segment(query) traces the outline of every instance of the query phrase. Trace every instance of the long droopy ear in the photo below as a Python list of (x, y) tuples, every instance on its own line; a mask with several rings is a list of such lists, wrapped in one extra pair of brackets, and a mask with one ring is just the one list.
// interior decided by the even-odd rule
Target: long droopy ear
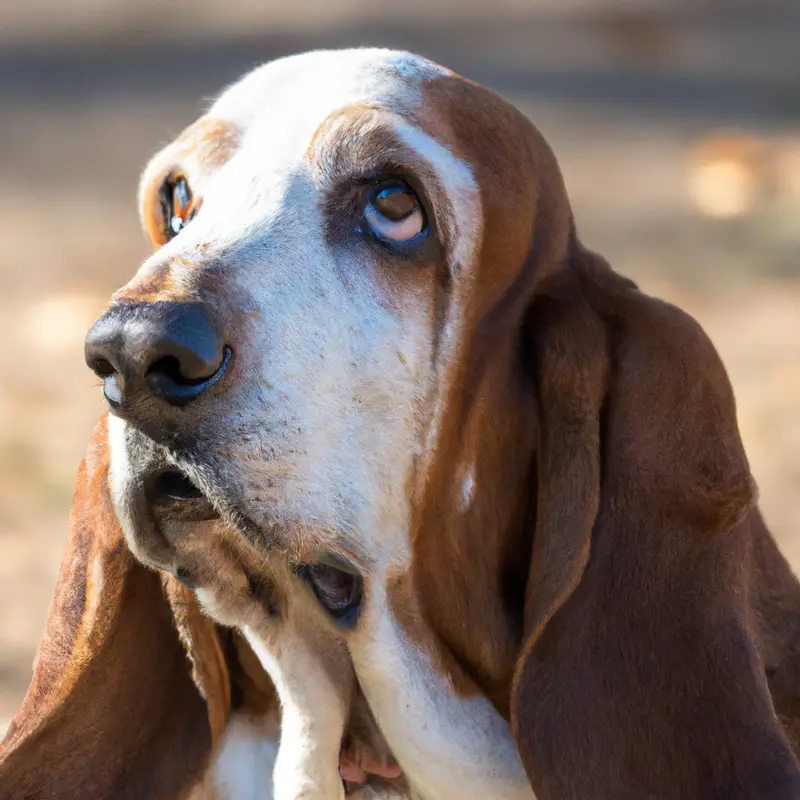
[(511, 722), (519, 750), (538, 800), (646, 798), (800, 797), (800, 772), (774, 712), (745, 607), (754, 487), (737, 428), (731, 388), (716, 352), (698, 325), (681, 310), (647, 297), (575, 242), (564, 271), (539, 293), (528, 319), (529, 346), (534, 358), (540, 417), (536, 525), (525, 602), (524, 641), (512, 684)]
[(113, 511), (108, 484), (108, 454), (105, 419), (97, 427), (78, 477), (67, 540), (56, 590), (30, 688), (0, 749), (0, 799), (17, 800), (24, 798), (148, 798), (183, 798), (202, 777), (217, 738), (221, 735), (230, 702), (228, 674), (214, 623), (202, 616), (191, 594), (179, 584), (137, 564), (128, 550)]

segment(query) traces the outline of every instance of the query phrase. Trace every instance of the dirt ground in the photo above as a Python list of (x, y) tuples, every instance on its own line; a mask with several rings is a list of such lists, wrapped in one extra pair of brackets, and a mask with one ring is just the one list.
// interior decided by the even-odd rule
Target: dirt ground
[(399, 4), (300, 0), (282, 5), (244, 0), (157, 5), (156, 0), (73, 0), (68, 22), (44, 0), (11, 1), (0, 8), (0, 339), (0, 472), (0, 730), (22, 697), (54, 584), (74, 475), (93, 423), (102, 409), (100, 388), (83, 363), (82, 338), (110, 292), (130, 278), (146, 251), (134, 210), (137, 176), (147, 157), (197, 115), (213, 93), (255, 63), (310, 47), (383, 44), (419, 51), (497, 89), (523, 108), (546, 134), (561, 161), (583, 239), (648, 291), (678, 303), (699, 318), (724, 357), (737, 394), (741, 429), (760, 488), (763, 511), (785, 553), (800, 569), (800, 47), (800, 14), (789, 2), (712, 2), (639, 3), (605, 2), (499, 0), (450, 3), (437, 0)]

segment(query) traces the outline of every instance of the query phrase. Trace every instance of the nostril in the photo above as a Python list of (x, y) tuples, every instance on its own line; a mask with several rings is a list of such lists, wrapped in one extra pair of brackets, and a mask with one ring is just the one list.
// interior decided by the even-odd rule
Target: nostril
[(98, 377), (105, 378), (117, 373), (115, 369), (109, 361), (101, 357), (95, 357), (89, 365)]
[(172, 356), (166, 356), (159, 359), (149, 367), (147, 374), (150, 375), (157, 374), (165, 377), (173, 381), (178, 384), (183, 384), (190, 385), (194, 383), (201, 383), (208, 378), (195, 379), (187, 378), (182, 375), (180, 363), (176, 357)]
[(99, 324), (94, 326), (87, 336), (85, 347), (85, 361), (87, 365), (98, 377), (103, 379), (118, 372), (117, 362), (118, 358), (118, 348)]
[(225, 346), (223, 350), (222, 360), (211, 374), (201, 377), (187, 377), (178, 358), (174, 356), (163, 356), (153, 363), (147, 370), (146, 379), (149, 387), (156, 394), (163, 397), (167, 402), (173, 405), (185, 405), (213, 386), (224, 375), (232, 355), (231, 347)]
[(103, 393), (112, 408), (118, 409), (122, 401), (122, 386), (119, 372), (112, 360), (114, 357), (111, 352), (112, 348), (106, 343), (92, 341), (92, 332), (90, 332), (85, 351), (85, 359), (87, 364), (97, 377), (103, 381)]

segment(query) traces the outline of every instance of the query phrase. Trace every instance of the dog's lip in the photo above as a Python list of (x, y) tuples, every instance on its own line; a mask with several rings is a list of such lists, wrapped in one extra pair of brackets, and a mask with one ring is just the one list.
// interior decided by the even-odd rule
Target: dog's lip
[(218, 519), (220, 515), (216, 507), (209, 498), (191, 479), (186, 473), (174, 467), (154, 472), (145, 482), (145, 495), (154, 515), (158, 520), (203, 521)]
[[(171, 450), (168, 456), (159, 459), (158, 467), (153, 464), (133, 482), (139, 487), (137, 492), (146, 505), (150, 515), (157, 525), (163, 521), (176, 521), (195, 522), (221, 520), (236, 530), (249, 545), (257, 549), (270, 549), (275, 543), (273, 528), (266, 519), (261, 524), (249, 515), (235, 488), (218, 479), (208, 480), (208, 468), (202, 486), (192, 477), (197, 473), (192, 461), (187, 463), (184, 452)], [(180, 484), (187, 481), (185, 494), (180, 497)]]

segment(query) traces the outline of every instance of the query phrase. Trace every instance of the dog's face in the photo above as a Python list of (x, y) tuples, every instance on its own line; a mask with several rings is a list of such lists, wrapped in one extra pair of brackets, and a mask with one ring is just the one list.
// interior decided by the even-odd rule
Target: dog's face
[[(275, 783), (286, 797), (306, 796), (311, 783), (333, 796), (341, 789), (336, 771), (352, 705), (359, 688), (408, 783), (431, 797), (531, 798), (519, 753), (537, 777), (554, 750), (535, 726), (542, 714), (560, 729), (549, 685), (586, 689), (571, 665), (602, 654), (603, 625), (563, 637), (558, 630), (546, 641), (550, 680), (539, 681), (541, 631), (584, 581), (594, 531), (605, 525), (605, 549), (591, 549), (597, 597), (617, 596), (597, 575), (651, 574), (609, 564), (620, 531), (670, 532), (675, 524), (729, 530), (749, 508), (751, 485), (724, 373), (694, 324), (642, 296), (578, 243), (559, 170), (548, 146), (524, 116), (491, 92), (411, 55), (365, 50), (304, 55), (266, 65), (224, 93), (205, 116), (156, 157), (145, 173), (141, 192), (143, 223), (158, 248), (89, 334), (86, 358), (103, 380), (112, 412), (110, 473), (116, 512), (136, 556), (189, 582), (216, 619), (240, 626), (277, 686), (284, 714)], [(605, 607), (623, 637), (632, 624), (616, 599)], [(682, 424), (687, 408), (710, 436), (691, 436)], [(550, 658), (558, 650), (563, 673), (558, 679)], [(619, 673), (607, 657), (605, 676)]]
[[(466, 268), (482, 223), (478, 189), (468, 166), (417, 124), (424, 82), (442, 74), (436, 66), (408, 57), (358, 50), (348, 54), (312, 54), (267, 65), (227, 91), (205, 116), (152, 161), (142, 184), (142, 206), (146, 226), (160, 248), (114, 298), (114, 305), (101, 323), (101, 356), (111, 363), (118, 400), (113, 442), (118, 502), (125, 507), (151, 473), (172, 462), (200, 488), (219, 513), (244, 529), (256, 546), (284, 545), (338, 552), (357, 563), (397, 553), (407, 536), (414, 469), (435, 421), (436, 355), (448, 345), (436, 302), (455, 262)], [(109, 338), (135, 340), (146, 351), (152, 308), (169, 311), (172, 304), (201, 310), (215, 356), (222, 352), (214, 385), (185, 405), (173, 405), (105, 350)], [(154, 363), (131, 367), (152, 376)]]
[[(419, 496), (453, 382), (473, 313), (465, 294), (483, 281), (487, 292), (500, 297), (512, 275), (497, 259), (479, 274), (493, 247), (486, 234), (503, 216), (503, 251), (526, 253), (530, 224), (514, 225), (514, 218), (528, 219), (532, 189), (521, 174), (530, 166), (505, 163), (491, 188), (477, 175), (502, 159), (503, 141), (465, 141), (463, 116), (501, 112), (522, 126), (513, 109), (491, 93), (414, 56), (365, 50), (301, 55), (264, 66), (225, 92), (208, 113), (152, 160), (140, 188), (143, 221), (157, 249), (91, 332), (86, 349), (91, 364), (103, 375), (113, 412), (112, 439), (115, 496), (123, 523), (134, 513), (136, 524), (127, 525), (137, 554), (162, 566), (171, 559), (158, 535), (145, 542), (141, 496), (152, 476), (171, 465), (190, 478), (217, 512), (261, 551), (287, 547), (298, 561), (328, 552), (366, 572), (405, 565), (414, 498)], [(457, 476), (466, 503), (475, 481), (467, 465)]]

